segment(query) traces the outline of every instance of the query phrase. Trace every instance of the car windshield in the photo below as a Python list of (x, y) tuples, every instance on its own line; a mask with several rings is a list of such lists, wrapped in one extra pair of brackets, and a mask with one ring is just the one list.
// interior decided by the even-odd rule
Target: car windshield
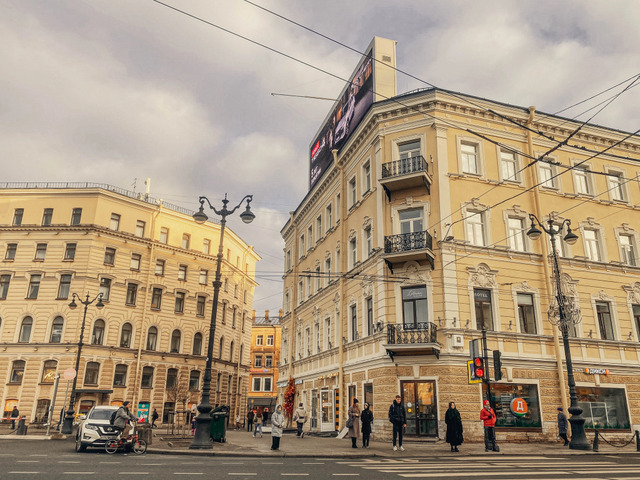
[(91, 413), (89, 417), (90, 419), (95, 420), (109, 420), (114, 410), (100, 409), (98, 410), (94, 409)]

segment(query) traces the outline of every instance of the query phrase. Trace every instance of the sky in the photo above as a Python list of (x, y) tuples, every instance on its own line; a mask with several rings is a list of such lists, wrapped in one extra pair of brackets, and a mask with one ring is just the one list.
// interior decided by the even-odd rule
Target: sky
[[(199, 195), (205, 195), (219, 208), (226, 192), (233, 206), (247, 194), (253, 194), (254, 223), (245, 226), (237, 215), (228, 217), (226, 224), (259, 252), (254, 308), (259, 316), (267, 309), (274, 313), (282, 306), (283, 243), (280, 230), (308, 191), (309, 145), (332, 106), (332, 102), (274, 94), (337, 98), (344, 86), (343, 81), (272, 51), (276, 50), (343, 78), (348, 78), (360, 59), (360, 55), (264, 10), (269, 10), (362, 52), (376, 35), (397, 41), (397, 67), (424, 81), (398, 74), (398, 94), (431, 85), (551, 113), (558, 112), (640, 74), (640, 2), (633, 0), (502, 1), (498, 0), (252, 0), (162, 0), (210, 23), (205, 23), (152, 0), (0, 0), (0, 156), (2, 181), (81, 181), (105, 183), (129, 190), (144, 191), (144, 180), (149, 177), (152, 196), (196, 211)], [(640, 88), (630, 88), (595, 117), (593, 123), (628, 131), (640, 129)], [(596, 111), (583, 112), (622, 90), (627, 82), (561, 114), (584, 121)]]

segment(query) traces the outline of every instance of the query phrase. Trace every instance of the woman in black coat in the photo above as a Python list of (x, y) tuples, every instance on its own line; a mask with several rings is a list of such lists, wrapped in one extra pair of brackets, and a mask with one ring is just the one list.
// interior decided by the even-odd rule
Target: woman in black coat
[(445, 417), (445, 422), (447, 426), (446, 440), (451, 446), (451, 451), (459, 452), (458, 448), (463, 442), (463, 427), (460, 414), (456, 407), (454, 402), (450, 402)]
[(373, 414), (370, 409), (368, 403), (364, 403), (364, 409), (361, 414), (362, 429), (363, 437), (363, 448), (369, 448), (369, 444), (371, 431), (371, 427), (373, 420)]

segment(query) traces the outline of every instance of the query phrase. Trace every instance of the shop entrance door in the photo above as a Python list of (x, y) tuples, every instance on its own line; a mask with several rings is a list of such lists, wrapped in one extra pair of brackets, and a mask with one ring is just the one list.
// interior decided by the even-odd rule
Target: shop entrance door
[(320, 407), (321, 419), (320, 430), (323, 432), (335, 431), (335, 410), (334, 401), (335, 397), (334, 390), (321, 390), (320, 395)]
[(313, 389), (311, 397), (311, 423), (310, 427), (313, 432), (317, 431), (318, 427), (318, 391)]
[(421, 437), (434, 437), (438, 436), (437, 421), (436, 386), (434, 381), (401, 381), (402, 399), (405, 407), (407, 420), (406, 434)]

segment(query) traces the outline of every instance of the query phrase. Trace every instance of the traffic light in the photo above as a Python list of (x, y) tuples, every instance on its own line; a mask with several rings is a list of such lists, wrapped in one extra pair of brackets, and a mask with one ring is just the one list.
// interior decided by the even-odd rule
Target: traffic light
[(502, 365), (501, 360), (501, 352), (498, 350), (494, 350), (493, 353), (494, 371), (495, 381), (498, 381), (502, 379), (502, 374), (501, 369)]
[(484, 362), (482, 357), (475, 357), (473, 360), (472, 366), (473, 372), (473, 376), (479, 379), (480, 379), (484, 378), (485, 372)]

